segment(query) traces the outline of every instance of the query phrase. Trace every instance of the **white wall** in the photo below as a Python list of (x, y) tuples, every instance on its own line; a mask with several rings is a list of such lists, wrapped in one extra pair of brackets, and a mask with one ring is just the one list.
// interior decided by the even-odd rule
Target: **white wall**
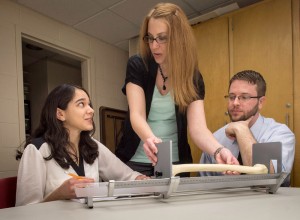
[(96, 132), (95, 137), (99, 140), (99, 106), (106, 106), (121, 109), (127, 109), (126, 97), (121, 94), (121, 88), (124, 79), (128, 53), (95, 39), (72, 28), (50, 19), (24, 7), (7, 0), (0, 0), (0, 104), (0, 178), (10, 176), (16, 175), (18, 164), (15, 159), (15, 150), (25, 139), (23, 92), (21, 37), (37, 40), (48, 45), (54, 45), (58, 48), (71, 53), (79, 59), (84, 60), (83, 85), (90, 93), (95, 111)]

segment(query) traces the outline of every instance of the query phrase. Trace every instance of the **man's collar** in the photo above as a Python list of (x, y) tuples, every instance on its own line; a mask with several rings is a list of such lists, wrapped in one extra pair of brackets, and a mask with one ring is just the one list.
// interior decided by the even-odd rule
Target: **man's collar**
[(255, 132), (257, 132), (261, 129), (258, 128), (262, 127), (263, 123), (263, 117), (259, 114), (258, 118), (257, 119), (253, 125), (252, 125), (250, 129), (254, 137), (255, 136), (256, 136)]

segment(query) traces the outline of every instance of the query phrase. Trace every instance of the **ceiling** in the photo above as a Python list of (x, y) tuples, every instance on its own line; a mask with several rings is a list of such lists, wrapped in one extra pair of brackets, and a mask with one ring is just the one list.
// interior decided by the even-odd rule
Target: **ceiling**
[[(129, 45), (129, 39), (138, 36), (139, 30), (144, 17), (153, 6), (162, 0), (12, 0), (15, 2), (72, 27), (75, 29), (94, 37), (102, 41), (115, 46), (125, 51), (128, 51)], [(179, 5), (185, 12), (191, 24), (224, 14), (230, 11), (247, 6), (263, 0), (168, 0), (167, 2), (173, 3)]]

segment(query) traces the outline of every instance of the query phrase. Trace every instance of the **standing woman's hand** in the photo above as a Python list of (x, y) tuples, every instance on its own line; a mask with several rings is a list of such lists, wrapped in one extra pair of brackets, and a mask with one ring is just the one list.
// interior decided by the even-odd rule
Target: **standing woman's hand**
[(221, 151), (217, 154), (215, 160), (216, 158), (217, 163), (222, 164), (239, 165), (239, 163), (235, 156), (232, 154), (230, 150), (224, 147)]
[(147, 156), (152, 163), (153, 167), (157, 162), (157, 158), (156, 153), (157, 155), (158, 150), (156, 146), (157, 143), (161, 143), (163, 141), (159, 138), (155, 137), (150, 137), (152, 138), (147, 138), (143, 145), (144, 151)]
[[(224, 147), (224, 148), (220, 149), (222, 150), (217, 154), (215, 158), (218, 164), (224, 164), (235, 165), (239, 165), (239, 163), (237, 159), (233, 155), (231, 152), (231, 151)], [(227, 171), (222, 174), (234, 175), (238, 175), (239, 173), (235, 171)]]

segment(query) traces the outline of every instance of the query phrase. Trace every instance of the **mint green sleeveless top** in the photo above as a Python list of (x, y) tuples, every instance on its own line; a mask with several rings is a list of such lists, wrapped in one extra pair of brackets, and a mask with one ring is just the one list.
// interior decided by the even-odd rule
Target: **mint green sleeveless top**
[[(162, 141), (167, 141), (172, 140), (172, 158), (173, 162), (179, 162), (178, 147), (178, 143), (177, 126), (175, 108), (174, 102), (169, 91), (165, 96), (162, 96), (155, 85), (151, 106), (150, 111), (147, 120), (147, 122), (155, 136), (162, 139)], [(145, 155), (143, 147), (143, 143), (141, 140), (136, 152), (130, 161), (144, 163), (151, 163), (147, 156)]]

